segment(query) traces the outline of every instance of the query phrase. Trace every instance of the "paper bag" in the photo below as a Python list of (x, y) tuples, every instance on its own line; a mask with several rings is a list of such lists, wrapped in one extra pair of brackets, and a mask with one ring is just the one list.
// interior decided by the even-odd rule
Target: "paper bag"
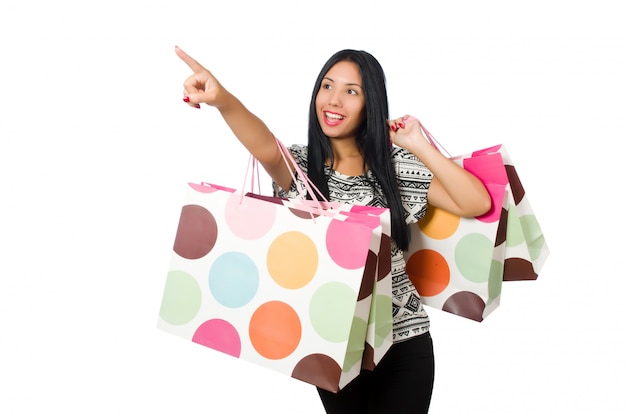
[(244, 196), (232, 189), (210, 184), (189, 184), (182, 209), (158, 319), (158, 328), (207, 347), (266, 367), (333, 392), (344, 387), (360, 373), (371, 302), (377, 271), (377, 256), (371, 246), (380, 246), (382, 231), (379, 217), (372, 215), (343, 213), (335, 216), (317, 215), (273, 201)]
[(463, 218), (430, 206), (425, 217), (411, 226), (411, 243), (405, 255), (407, 273), (420, 295), (424, 305), (443, 310), (476, 321), (481, 321), (500, 305), (500, 301), (505, 253), (506, 222), (505, 203), (508, 198), (508, 181), (501, 153), (496, 152), (477, 156), (456, 157), (452, 159), (482, 180), (491, 197), (492, 203), (490, 211), (477, 218)]

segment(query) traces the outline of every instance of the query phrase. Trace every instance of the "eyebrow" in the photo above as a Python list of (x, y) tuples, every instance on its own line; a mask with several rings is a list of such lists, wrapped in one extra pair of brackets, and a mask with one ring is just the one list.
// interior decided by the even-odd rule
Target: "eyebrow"
[[(364, 88), (359, 84), (357, 83), (348, 83), (345, 85), (350, 86), (357, 86), (362, 89)], [(335, 82), (332, 78), (326, 77), (325, 77), (322, 79), (328, 80), (334, 83)]]

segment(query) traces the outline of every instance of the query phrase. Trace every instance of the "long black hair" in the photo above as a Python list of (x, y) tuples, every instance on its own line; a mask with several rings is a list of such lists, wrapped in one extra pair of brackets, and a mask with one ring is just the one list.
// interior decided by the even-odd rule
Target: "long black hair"
[(325, 197), (329, 197), (328, 178), (325, 173), (325, 162), (329, 159), (334, 162), (333, 152), (328, 137), (324, 134), (318, 121), (315, 101), (325, 75), (337, 62), (346, 61), (355, 63), (360, 71), (365, 102), (365, 119), (357, 133), (357, 145), (365, 163), (370, 169), (380, 186), (391, 213), (392, 229), (392, 236), (398, 246), (405, 251), (408, 247), (409, 239), (408, 228), (405, 221), (404, 212), (399, 193), (395, 171), (390, 154), (391, 148), (388, 123), (389, 111), (385, 74), (379, 62), (369, 53), (361, 50), (345, 49), (332, 55), (322, 68), (314, 85), (309, 112), (308, 145), (308, 176)]

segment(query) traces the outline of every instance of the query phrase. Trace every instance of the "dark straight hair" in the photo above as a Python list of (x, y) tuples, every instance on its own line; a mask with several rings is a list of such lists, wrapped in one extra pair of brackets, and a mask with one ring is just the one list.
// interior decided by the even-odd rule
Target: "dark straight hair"
[[(315, 102), (323, 80), (328, 71), (338, 62), (347, 61), (355, 63), (360, 71), (365, 102), (365, 119), (358, 132), (357, 145), (364, 159), (364, 163), (369, 167), (381, 188), (390, 210), (392, 223), (392, 236), (398, 246), (405, 251), (408, 247), (409, 236), (399, 192), (395, 170), (391, 160), (391, 146), (388, 127), (389, 111), (385, 74), (379, 62), (368, 52), (350, 49), (345, 49), (334, 54), (323, 66), (314, 85), (309, 112), (308, 145), (308, 176), (325, 197), (329, 197), (328, 178), (325, 173), (325, 161), (330, 158), (331, 164), (335, 161), (328, 137), (324, 134), (318, 121)], [(376, 186), (371, 186), (376, 192)]]

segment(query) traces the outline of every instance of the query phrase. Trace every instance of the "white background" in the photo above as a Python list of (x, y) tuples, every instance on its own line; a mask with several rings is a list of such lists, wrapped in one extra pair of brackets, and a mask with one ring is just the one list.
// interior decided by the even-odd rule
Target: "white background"
[(505, 284), (501, 306), (481, 324), (430, 309), (438, 365), (431, 413), (625, 413), (624, 252), (622, 143), (626, 135), (626, 32), (618, 1), (331, 1), (52, 1), (3, 0), (0, 10), (0, 191), (0, 343), (1, 413), (121, 413), (220, 412), (322, 413), (322, 408), (313, 386), (182, 340), (155, 328), (185, 183), (204, 180), (241, 186), (248, 157), (213, 108), (192, 109), (182, 103), (182, 83), (190, 72), (173, 52), (177, 44), (206, 66), (287, 144), (306, 142), (307, 111), (314, 79), (326, 59), (338, 49), (357, 48), (373, 52), (387, 72), (392, 117), (409, 113), (418, 116), (452, 155), (503, 143), (511, 154), (552, 252), (537, 281)]

